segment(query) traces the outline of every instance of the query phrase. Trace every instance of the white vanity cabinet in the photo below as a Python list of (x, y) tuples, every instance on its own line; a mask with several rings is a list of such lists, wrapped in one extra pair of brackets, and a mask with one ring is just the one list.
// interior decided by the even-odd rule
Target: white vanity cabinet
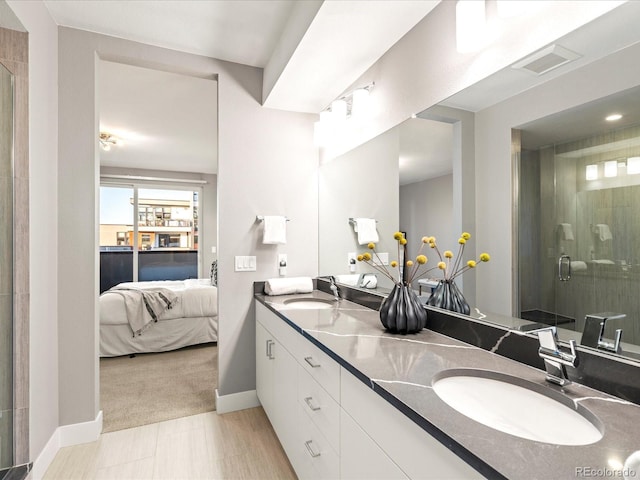
[(324, 386), (332, 390), (339, 398), (340, 368), (338, 364), (303, 337), (260, 303), (256, 303), (256, 388), (257, 394), (288, 457), (299, 478), (335, 479), (339, 477), (339, 403), (326, 391)]
[(328, 479), (472, 479), (483, 478), (480, 474), (419, 427), (339, 364), (261, 303), (256, 301), (256, 387), (258, 396), (299, 479)]

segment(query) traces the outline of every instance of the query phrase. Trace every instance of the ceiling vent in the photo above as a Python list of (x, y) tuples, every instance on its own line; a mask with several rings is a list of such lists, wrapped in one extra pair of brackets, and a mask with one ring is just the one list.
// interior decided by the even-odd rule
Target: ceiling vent
[(551, 45), (523, 59), (512, 65), (512, 68), (526, 71), (536, 75), (541, 75), (550, 71), (558, 67), (581, 57), (582, 56), (559, 45)]

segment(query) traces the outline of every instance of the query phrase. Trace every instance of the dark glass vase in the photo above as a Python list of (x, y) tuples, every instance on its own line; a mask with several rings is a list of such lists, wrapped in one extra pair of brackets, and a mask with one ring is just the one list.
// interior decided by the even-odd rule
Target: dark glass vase
[(380, 319), (384, 327), (391, 333), (407, 334), (412, 333), (417, 333), (426, 327), (427, 313), (414, 291), (409, 287), (403, 284), (397, 284), (382, 303), (380, 309)]
[(470, 308), (463, 295), (453, 280), (440, 280), (438, 284), (427, 301), (427, 305), (436, 307), (468, 315), (470, 312)]

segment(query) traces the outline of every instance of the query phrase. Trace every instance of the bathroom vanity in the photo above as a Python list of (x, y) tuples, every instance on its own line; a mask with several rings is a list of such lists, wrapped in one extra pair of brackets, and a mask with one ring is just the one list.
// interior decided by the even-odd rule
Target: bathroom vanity
[[(640, 424), (640, 406), (576, 383), (561, 388), (546, 382), (543, 371), (427, 329), (415, 335), (391, 335), (384, 331), (376, 310), (348, 300), (336, 301), (325, 292), (315, 290), (309, 294), (274, 296), (256, 295), (256, 384), (258, 396), (299, 478), (495, 478), (524, 479), (573, 478), (601, 473), (622, 477), (622, 464), (640, 445), (640, 435), (629, 426)], [(506, 385), (540, 395), (585, 420), (589, 434), (579, 433), (580, 425), (569, 425), (535, 398), (526, 404), (516, 404), (510, 414), (539, 429), (532, 439), (517, 433), (507, 433), (460, 412), (452, 399), (443, 400), (434, 387), (457, 379), (490, 380), (489, 392), (495, 394), (493, 380), (498, 389)], [(491, 403), (475, 383), (461, 383), (455, 388), (469, 388), (468, 394), (454, 396), (475, 399), (479, 405), (502, 402), (502, 393), (494, 395)]]

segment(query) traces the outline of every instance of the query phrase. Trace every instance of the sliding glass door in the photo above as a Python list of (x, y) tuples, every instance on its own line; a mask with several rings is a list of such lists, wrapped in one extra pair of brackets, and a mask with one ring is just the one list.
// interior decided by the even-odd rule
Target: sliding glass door
[(200, 191), (192, 189), (147, 188), (140, 186), (120, 186), (102, 185), (100, 191), (100, 236), (101, 292), (121, 282), (164, 280), (181, 280), (199, 277), (198, 215)]

